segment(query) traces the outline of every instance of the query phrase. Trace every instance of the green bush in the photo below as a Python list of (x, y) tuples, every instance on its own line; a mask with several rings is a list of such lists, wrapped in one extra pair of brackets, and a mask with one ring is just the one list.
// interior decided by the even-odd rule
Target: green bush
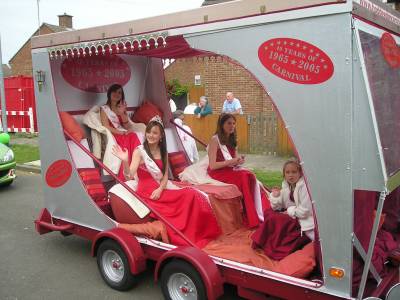
[(166, 84), (167, 94), (168, 92), (169, 97), (176, 96), (174, 97), (179, 97), (188, 93), (189, 91), (189, 87), (186, 85), (182, 85), (179, 81), (178, 79), (174, 79), (171, 81), (167, 81)]

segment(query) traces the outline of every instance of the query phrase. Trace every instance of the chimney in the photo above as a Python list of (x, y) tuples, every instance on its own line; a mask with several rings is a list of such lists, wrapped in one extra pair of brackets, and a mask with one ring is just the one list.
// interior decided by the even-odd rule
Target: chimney
[(72, 28), (72, 20), (73, 16), (69, 15), (68, 16), (65, 12), (63, 15), (58, 15), (59, 21), (59, 26), (61, 27), (68, 28)]

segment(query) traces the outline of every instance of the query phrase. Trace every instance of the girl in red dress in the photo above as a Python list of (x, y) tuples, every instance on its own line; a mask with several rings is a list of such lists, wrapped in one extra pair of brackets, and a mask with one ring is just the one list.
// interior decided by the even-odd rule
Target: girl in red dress
[(268, 206), (267, 197), (253, 173), (240, 167), (244, 162), (244, 156), (239, 156), (236, 150), (237, 143), (236, 128), (236, 118), (231, 114), (222, 114), (218, 121), (216, 133), (212, 138), (209, 144), (208, 149), (209, 162), (208, 173), (212, 178), (225, 183), (236, 185), (242, 193), (243, 197), (246, 221), (249, 228), (253, 228), (259, 225), (264, 219), (263, 212)]
[[(113, 135), (118, 145), (124, 149), (128, 149), (127, 150), (131, 159), (134, 150), (140, 143), (136, 133), (129, 129), (129, 122), (126, 110), (126, 105), (124, 93), (121, 85), (117, 84), (112, 84), (107, 91), (107, 103), (101, 107), (100, 116), (102, 125), (108, 129)], [(124, 180), (123, 169), (122, 165), (117, 176), (122, 180)]]
[[(180, 188), (176, 186), (168, 180), (168, 165), (165, 133), (162, 125), (160, 121), (150, 121), (146, 128), (145, 139), (144, 143), (136, 148), (133, 154), (131, 163), (128, 162), (129, 155), (127, 151), (116, 145), (113, 150), (114, 155), (121, 159), (124, 169), (124, 173), (127, 179), (137, 178), (138, 182), (136, 192), (169, 222), (200, 248), (204, 247), (209, 241), (217, 238), (220, 234), (220, 230), (207, 197), (200, 192), (192, 188)], [(166, 226), (170, 242), (175, 245), (188, 245), (185, 241), (168, 226)]]

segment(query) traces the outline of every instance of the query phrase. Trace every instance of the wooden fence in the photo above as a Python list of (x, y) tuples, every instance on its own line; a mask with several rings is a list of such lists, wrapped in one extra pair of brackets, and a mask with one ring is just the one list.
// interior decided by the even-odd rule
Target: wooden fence
[[(238, 141), (238, 148), (239, 152), (244, 153), (275, 154), (286, 156), (293, 154), (293, 148), (286, 130), (281, 121), (272, 110), (271, 112), (266, 112), (247, 115), (235, 115), (236, 119), (236, 125)], [(207, 144), (211, 138), (215, 133), (217, 122), (219, 115), (215, 114), (210, 115), (200, 118), (194, 115), (186, 115), (184, 120), (185, 124), (189, 126), (196, 137)], [(199, 150), (204, 150), (204, 147), (198, 143), (197, 145)]]
[[(199, 118), (195, 115), (185, 115), (184, 123), (189, 126), (196, 137), (205, 143), (208, 144), (212, 136), (215, 134), (217, 122), (219, 117), (217, 114), (214, 114)], [(236, 124), (238, 140), (238, 145), (240, 153), (249, 153), (249, 127), (247, 123), (247, 116), (238, 115), (236, 118)], [(198, 144), (198, 149), (204, 150), (204, 147)]]

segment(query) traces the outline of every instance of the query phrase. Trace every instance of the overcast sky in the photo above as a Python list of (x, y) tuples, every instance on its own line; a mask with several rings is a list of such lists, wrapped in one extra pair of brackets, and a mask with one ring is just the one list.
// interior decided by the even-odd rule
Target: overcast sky
[[(51, 24), (58, 25), (58, 15), (66, 13), (73, 16), (73, 28), (78, 29), (126, 21), (200, 7), (204, 0), (39, 0), (40, 14), (40, 23), (46, 22)], [(37, 0), (0, 0), (0, 25), (2, 60), (3, 63), (8, 63), (9, 61), (38, 28)]]

